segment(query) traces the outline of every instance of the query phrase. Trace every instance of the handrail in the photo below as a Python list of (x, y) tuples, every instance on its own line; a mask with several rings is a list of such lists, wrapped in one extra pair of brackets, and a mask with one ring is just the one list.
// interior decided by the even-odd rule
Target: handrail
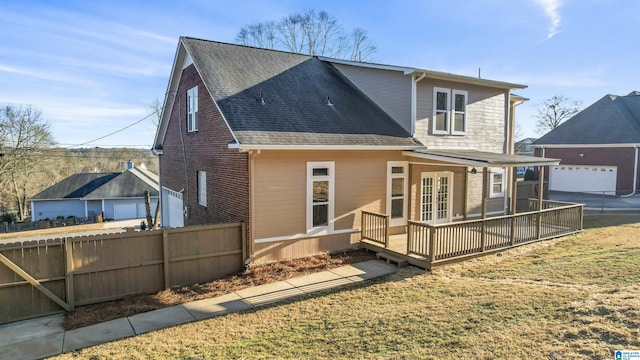
[(582, 204), (572, 204), (565, 206), (561, 206), (540, 210), (501, 216), (442, 224), (427, 224), (423, 222), (408, 221), (407, 247), (407, 255), (418, 255), (428, 259), (431, 263), (458, 258), (462, 258), (479, 254), (513, 247), (535, 241), (577, 232), (582, 230)]
[(369, 240), (384, 245), (387, 249), (389, 246), (389, 228), (390, 216), (385, 214), (381, 214), (365, 211), (361, 211), (361, 239)]

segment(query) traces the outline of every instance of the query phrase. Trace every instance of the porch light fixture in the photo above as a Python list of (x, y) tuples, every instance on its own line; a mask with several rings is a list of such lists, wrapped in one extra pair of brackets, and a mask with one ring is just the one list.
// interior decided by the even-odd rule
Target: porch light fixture
[(472, 170), (468, 172), (472, 174), (477, 174), (477, 170), (475, 167), (471, 169)]

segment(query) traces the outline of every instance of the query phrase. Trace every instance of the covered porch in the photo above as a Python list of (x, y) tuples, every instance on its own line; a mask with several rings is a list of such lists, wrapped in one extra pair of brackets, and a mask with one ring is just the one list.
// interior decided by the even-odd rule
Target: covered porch
[[(412, 264), (429, 269), (438, 266), (467, 259), (529, 243), (579, 232), (583, 226), (583, 205), (544, 200), (542, 192), (545, 166), (558, 164), (559, 160), (465, 150), (420, 150), (404, 153), (412, 158), (408, 170), (415, 196), (407, 196), (402, 205), (409, 216), (401, 226), (397, 226), (398, 203), (388, 207), (388, 214), (361, 211), (361, 246), (385, 256), (405, 260)], [(433, 177), (426, 173), (419, 177), (412, 173), (434, 162), (439, 166), (464, 167), (464, 215), (453, 218), (451, 214), (451, 190), (454, 186), (450, 177)], [(518, 166), (538, 166), (540, 173), (537, 197), (528, 199), (526, 212), (517, 213), (516, 170)], [(486, 209), (494, 183), (490, 180), (491, 168), (505, 168), (511, 170), (504, 173), (501, 184), (504, 188), (504, 212), (492, 217)], [(480, 214), (468, 214), (466, 202), (469, 192), (466, 173), (476, 174), (482, 168), (482, 190)], [(440, 191), (441, 186), (447, 191)], [(412, 198), (416, 204), (411, 203)]]

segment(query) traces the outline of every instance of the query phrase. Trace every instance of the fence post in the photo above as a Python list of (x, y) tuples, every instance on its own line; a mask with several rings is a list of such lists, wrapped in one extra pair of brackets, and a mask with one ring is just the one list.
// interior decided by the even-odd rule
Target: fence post
[(66, 262), (65, 271), (66, 301), (68, 305), (70, 310), (74, 310), (75, 304), (74, 272), (73, 249), (72, 251), (73, 246), (72, 242), (68, 238), (64, 238), (64, 250)]
[(246, 223), (242, 221), (241, 226), (241, 231), (242, 251), (242, 261), (244, 267), (245, 262), (247, 259), (247, 238)]
[(165, 229), (162, 230), (163, 250), (163, 261), (164, 285), (165, 289), (170, 289), (170, 277), (169, 254), (169, 246), (168, 231)]
[(605, 201), (605, 193), (603, 190), (602, 195), (602, 199), (601, 212), (604, 213)]

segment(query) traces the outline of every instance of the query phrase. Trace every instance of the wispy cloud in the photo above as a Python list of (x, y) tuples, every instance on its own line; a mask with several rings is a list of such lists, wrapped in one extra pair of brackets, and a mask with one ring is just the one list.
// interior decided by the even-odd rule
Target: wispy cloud
[(541, 6), (545, 13), (549, 18), (551, 22), (548, 32), (547, 36), (547, 40), (550, 39), (558, 33), (561, 22), (561, 17), (559, 11), (561, 4), (561, 0), (536, 0), (536, 3)]

